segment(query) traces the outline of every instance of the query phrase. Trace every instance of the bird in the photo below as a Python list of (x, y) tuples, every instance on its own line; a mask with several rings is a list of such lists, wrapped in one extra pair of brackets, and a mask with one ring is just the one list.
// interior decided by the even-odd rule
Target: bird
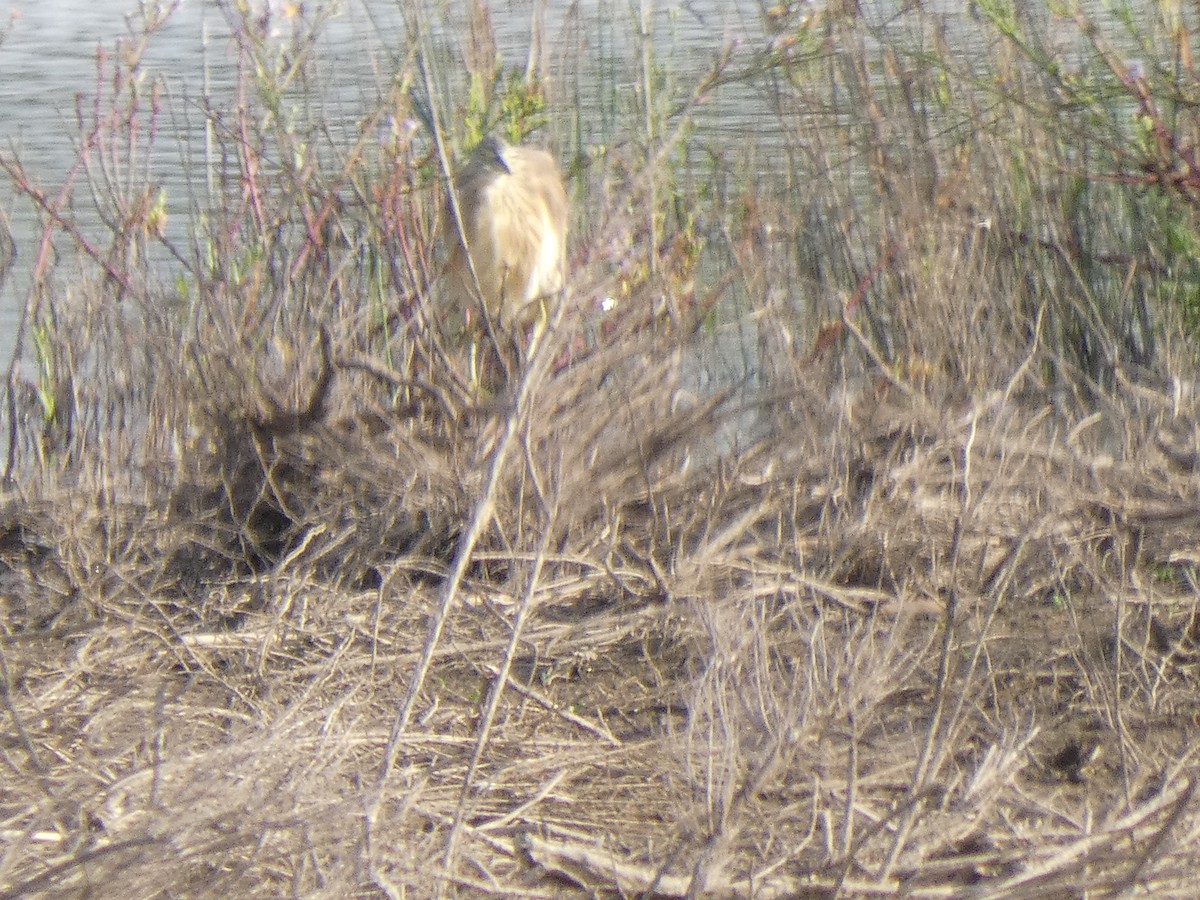
[(511, 145), (498, 136), (487, 136), (476, 147), (454, 181), (455, 199), (449, 199), (444, 238), (449, 248), (447, 267), (451, 284), (451, 303), (469, 304), (471, 298), (482, 303), (490, 324), (508, 338), (519, 339), (524, 330), (545, 317), (545, 302), (564, 288), (569, 205), (561, 171), (549, 153), (533, 146)]

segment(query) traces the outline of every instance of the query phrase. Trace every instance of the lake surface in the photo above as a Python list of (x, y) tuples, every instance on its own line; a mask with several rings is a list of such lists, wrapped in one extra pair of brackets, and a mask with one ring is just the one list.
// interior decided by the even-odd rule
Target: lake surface
[[(626, 112), (611, 90), (633, 92), (641, 71), (637, 59), (641, 24), (649, 23), (657, 68), (686, 86), (708, 72), (724, 47), (735, 46), (743, 53), (768, 45), (764, 9), (787, 5), (752, 0), (492, 0), (491, 19), (505, 66), (525, 67), (536, 22), (542, 23), (547, 45), (543, 49), (552, 80), (570, 83), (569, 94), (579, 97), (578, 109), (551, 109), (550, 143), (577, 127), (584, 147), (636, 126), (618, 120)], [(87, 105), (97, 93), (97, 52), (118, 53), (118, 42), (142, 32), (137, 0), (9, 0), (0, 51), (0, 120), (5, 124), (0, 153), (19, 161), (40, 188), (53, 196), (75, 161), (79, 138), (75, 104)], [(311, 0), (298, 4), (272, 0), (268, 27), (282, 47), (296, 25), (287, 16), (295, 8), (309, 21), (328, 14), (318, 45), (319, 109), (334, 140), (343, 135), (348, 147), (364, 114), (375, 110), (412, 41), (404, 23), (415, 16), (432, 24), (431, 46), (460, 59), (468, 30), (466, 0)], [(231, 0), (178, 0), (153, 40), (141, 66), (147, 78), (160, 78), (166, 89), (154, 158), (145, 161), (149, 179), (166, 187), (170, 236), (186, 246), (189, 197), (194, 197), (204, 158), (205, 120), (202, 101), (231, 110), (237, 54), (231, 36)], [(697, 137), (703, 146), (728, 146), (730, 159), (754, 151), (753, 167), (767, 176), (784, 176), (790, 158), (771, 149), (784, 143), (772, 133), (781, 127), (778, 113), (769, 109), (769, 78), (759, 85), (734, 84), (722, 87), (715, 101), (695, 110)], [(28, 198), (15, 197), (6, 176), (0, 175), (0, 207), (16, 237), (18, 258), (13, 274), (0, 289), (0, 367), (11, 358), (15, 331), (29, 291), (29, 272), (43, 223)], [(952, 0), (931, 0), (929, 7), (947, 28), (939, 37), (952, 45), (951, 54), (968, 61), (981, 49), (982, 32), (965, 5)], [(883, 34), (927, 26), (895, 14), (906, 5), (891, 0), (860, 0), (859, 9)], [(811, 127), (841, 128), (832, 115), (812, 111), (812, 123), (793, 124), (793, 135)], [(74, 213), (86, 229), (88, 221), (86, 185), (79, 183)], [(266, 0), (249, 0), (255, 10), (267, 10)]]
[[(0, 92), (0, 119), (6, 128), (0, 152), (16, 160), (48, 195), (56, 193), (75, 160), (80, 135), (75, 105), (87, 107), (96, 93), (98, 52), (118, 53), (118, 43), (143, 30), (134, 0), (10, 0), (0, 59), (5, 77)], [(153, 39), (142, 66), (148, 77), (161, 77), (168, 90), (159, 127), (167, 132), (147, 164), (154, 180), (167, 187), (169, 221), (178, 228), (185, 222), (189, 186), (184, 159), (203, 160), (204, 121), (199, 100), (230, 98), (236, 55), (230, 35), (229, 4), (207, 0), (181, 0)], [(343, 0), (334, 4), (310, 0), (300, 7), (308, 18), (330, 12), (319, 46), (319, 67), (324, 74), (322, 108), (334, 136), (344, 131), (349, 143), (359, 118), (384, 94), (397, 57), (406, 49), (405, 15), (419, 5), (397, 0)], [(628, 60), (635, 51), (644, 4), (623, 0), (498, 2), (492, 3), (492, 20), (505, 64), (523, 66), (529, 53), (532, 24), (541, 16), (551, 46), (544, 48), (552, 76), (565, 68), (586, 74), (592, 66), (608, 75), (593, 82), (611, 84), (611, 72), (638, 71)], [(756, 0), (646, 3), (660, 66), (681, 77), (707, 70), (724, 44), (762, 41), (761, 12)], [(16, 197), (6, 177), (0, 179), (0, 204), (15, 235), (18, 257), (14, 272), (0, 292), (0, 366), (12, 356), (16, 327), (30, 287), (29, 275), (42, 225), (28, 198)], [(458, 55), (466, 33), (465, 4), (429, 1), (426, 20), (433, 22), (433, 44)], [(720, 114), (720, 128), (736, 135), (755, 127), (755, 108), (738, 101)], [(602, 103), (587, 109), (588, 78), (581, 79), (583, 128), (601, 127)], [(274, 1), (270, 27), (281, 42), (287, 41), (290, 25), (284, 4)], [(86, 185), (76, 184), (80, 201), (73, 211), (87, 227)]]

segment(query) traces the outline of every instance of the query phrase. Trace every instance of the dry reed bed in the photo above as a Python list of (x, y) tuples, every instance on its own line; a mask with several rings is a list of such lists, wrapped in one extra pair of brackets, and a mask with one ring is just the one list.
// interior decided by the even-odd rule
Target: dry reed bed
[[(414, 415), (383, 416), (362, 369), (335, 366), (326, 416), (269, 438), (242, 424), (243, 445), (199, 441), (171, 496), (124, 502), (72, 487), (5, 508), (3, 553), (5, 737), (0, 882), (4, 894), (425, 895), (440, 886), (460, 895), (876, 895), (1060, 896), (1080, 886), (1185, 894), (1192, 877), (1197, 819), (1188, 745), (1195, 731), (1194, 452), (1193, 413), (1144, 388), (1111, 401), (1103, 419), (1083, 422), (997, 394), (969, 406), (864, 380), (853, 394), (789, 385), (765, 411), (766, 437), (743, 453), (713, 456), (713, 438), (735, 405), (690, 401), (678, 391), (681, 336), (667, 328), (545, 376), (497, 491), (495, 509), (444, 624), (410, 723), (394, 728), (460, 536), (484, 490), (483, 463), (495, 449), (503, 406), (455, 426)], [(251, 572), (254, 502), (229, 515), (250, 481), (274, 509), (275, 556)], [(485, 730), (486, 701), (503, 669), (509, 685)], [(518, 613), (524, 630), (507, 651)]]
[[(0, 895), (183, 896), (1055, 896), (1194, 893), (1198, 815), (1192, 772), (1196, 714), (1196, 401), (1185, 388), (1189, 340), (1173, 346), (1171, 265), (1146, 266), (1103, 231), (1083, 246), (1081, 221), (1149, 227), (1142, 211), (1060, 203), (1062, 173), (1078, 171), (1077, 145), (1053, 130), (1062, 77), (1044, 107), (1018, 96), (999, 119), (963, 113), (964, 145), (939, 147), (907, 65), (934, 84), (944, 72), (925, 55), (887, 57), (895, 95), (878, 95), (857, 13), (833, 9), (808, 67), (782, 45), (751, 62), (793, 80), (776, 102), (795, 140), (790, 192), (732, 186), (719, 200), (675, 178), (676, 156), (729, 54), (673, 114), (645, 110), (646, 135), (609, 134), (578, 176), (590, 221), (573, 262), (572, 307), (526, 383), (480, 399), (453, 335), (438, 335), (427, 289), (436, 274), (434, 162), (408, 138), (376, 155), (374, 124), (411, 115), (408, 97), (389, 97), (354, 149), (294, 170), (259, 167), (261, 159), (293, 159), (306, 141), (241, 105), (222, 183), (232, 215), (202, 230), (183, 300), (143, 270), (97, 272), (157, 232), (144, 217), (116, 222), (112, 255), (97, 254), (47, 200), (83, 265), (67, 292), (41, 267), (29, 327), (44, 327), (50, 351), (13, 422), (27, 480), (0, 496)], [(697, 372), (715, 342), (701, 322), (746, 336), (762, 383), (744, 391), (701, 389)], [(102, 96), (86, 147), (120, 146), (144, 108), (138, 92)], [(844, 82), (863, 138), (811, 126), (810, 113)], [(481, 3), (467, 69), (500, 76)], [(1156, 304), (1146, 357), (1131, 325), (1133, 286)], [(237, 34), (245, 58), (291, 65), (246, 21)], [(1131, 167), (1131, 197), (1143, 198), (1143, 171), (1176, 173), (1171, 159)], [(713, 278), (697, 263), (705, 236), (727, 256)], [(860, 184), (843, 157), (874, 160)], [(708, 316), (732, 283), (746, 296)], [(4, 159), (14, 185), (30, 187), (19, 164)], [(604, 296), (622, 300), (604, 319), (594, 305)], [(917, 178), (909, 135), (931, 175)]]

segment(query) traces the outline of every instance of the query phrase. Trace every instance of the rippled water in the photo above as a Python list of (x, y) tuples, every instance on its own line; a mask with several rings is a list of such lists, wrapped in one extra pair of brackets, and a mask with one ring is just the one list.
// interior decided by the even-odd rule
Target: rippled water
[[(533, 23), (541, 16), (549, 39), (544, 50), (552, 73), (570, 78), (583, 99), (579, 122), (586, 131), (612, 131), (612, 99), (598, 96), (625, 73), (631, 91), (639, 69), (631, 63), (643, 14), (648, 10), (658, 65), (682, 78), (707, 70), (724, 44), (762, 41), (757, 0), (670, 2), (617, 0), (492, 2), (492, 20), (506, 65), (523, 65), (529, 53)], [(0, 49), (4, 78), (0, 88), (0, 119), (4, 124), (3, 153), (17, 160), (49, 195), (56, 193), (74, 162), (79, 141), (76, 104), (88, 105), (96, 93), (98, 52), (118, 53), (118, 42), (142, 31), (135, 0), (9, 0), (10, 17)], [(153, 180), (166, 186), (173, 228), (186, 220), (186, 198), (199, 179), (188, 177), (185, 159), (203, 161), (203, 122), (199, 100), (229, 98), (235, 64), (226, 4), (207, 0), (181, 0), (152, 42), (142, 66), (148, 76), (161, 76), (169, 88), (154, 157), (148, 161)], [(309, 0), (301, 7), (308, 18), (333, 9), (320, 44), (321, 110), (334, 136), (345, 133), (348, 144), (359, 117), (376, 103), (407, 44), (403, 14), (417, 6), (410, 0), (342, 0), (336, 3)], [(0, 295), (0, 365), (11, 357), (18, 317), (29, 289), (29, 271), (43, 223), (27, 198), (15, 197), (6, 177), (0, 180), (0, 201), (17, 241), (18, 263)], [(465, 4), (428, 0), (426, 20), (433, 22), (433, 44), (456, 51), (466, 35)], [(750, 98), (739, 98), (708, 114), (707, 125), (741, 139), (749, 128), (761, 132)], [(277, 11), (272, 19), (281, 41), (287, 40), (287, 19)], [(86, 228), (88, 212), (82, 203), (74, 210)]]

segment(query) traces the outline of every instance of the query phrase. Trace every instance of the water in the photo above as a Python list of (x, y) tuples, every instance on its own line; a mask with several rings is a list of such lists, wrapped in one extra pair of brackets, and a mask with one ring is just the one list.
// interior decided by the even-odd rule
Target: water
[[(14, 0), (0, 53), (6, 77), (0, 90), (0, 118), (5, 124), (5, 142), (0, 152), (20, 165), (34, 185), (53, 198), (78, 159), (81, 136), (80, 118), (89, 116), (99, 86), (102, 57), (116, 55), (142, 31), (142, 19), (131, 0), (71, 0), (49, 3), (38, 0)], [(154, 180), (167, 186), (169, 198), (183, 204), (190, 181), (184, 159), (203, 159), (203, 119), (196, 104), (200, 97), (217, 95), (232, 82), (233, 57), (225, 15), (215, 3), (185, 0), (168, 16), (162, 29), (152, 38), (142, 68), (147, 79), (162, 78), (171, 98), (159, 126), (166, 131), (144, 169)], [(32, 266), (44, 228), (44, 216), (27, 197), (17, 196), (9, 179), (0, 178), (0, 200), (17, 244), (18, 262), (0, 297), (0, 361), (10, 360), (19, 319), (30, 288)], [(85, 233), (96, 220), (84, 201), (71, 210)], [(185, 209), (170, 209), (172, 222), (184, 221)], [(75, 190), (82, 199), (88, 194), (83, 179), (76, 180)], [(111, 73), (112, 63), (104, 63), (104, 71)]]
[[(756, 0), (657, 3), (623, 0), (497, 2), (492, 3), (492, 22), (505, 65), (523, 66), (530, 55), (531, 35), (539, 18), (544, 20), (548, 46), (542, 48), (552, 76), (562, 73), (579, 81), (584, 143), (590, 134), (599, 139), (611, 128), (612, 99), (588, 94), (612, 83), (611, 73), (630, 73), (624, 89), (632, 92), (639, 68), (631, 63), (643, 21), (650, 26), (660, 67), (683, 80), (708, 68), (723, 45), (762, 40)], [(2, 154), (18, 163), (47, 195), (55, 196), (76, 160), (81, 136), (76, 107), (86, 116), (97, 90), (98, 54), (117, 54), (142, 32), (144, 19), (134, 0), (9, 0), (10, 18), (0, 50), (5, 79), (0, 90), (0, 120), (6, 124)], [(161, 78), (166, 99), (153, 158), (142, 162), (152, 179), (166, 188), (171, 237), (187, 246), (188, 207), (203, 194), (204, 120), (199, 104), (204, 98), (232, 110), (235, 52), (230, 34), (228, 4), (207, 0), (183, 0), (172, 9), (141, 63), (145, 78)], [(395, 60), (407, 52), (405, 20), (415, 3), (373, 0), (309, 1), (299, 7), (308, 18), (329, 14), (319, 45), (321, 109), (335, 138), (353, 139), (357, 121), (385, 96)], [(30, 273), (45, 219), (27, 197), (16, 196), (7, 178), (0, 178), (0, 204), (16, 238), (18, 260), (0, 295), (0, 366), (11, 358), (19, 319), (30, 289)], [(432, 44), (459, 56), (467, 31), (465, 4), (429, 0), (428, 7), (441, 13), (422, 17), (433, 24)], [(737, 136), (754, 127), (755, 107), (733, 96), (722, 111), (706, 110), (710, 124)], [(273, 0), (269, 26), (282, 46), (291, 28), (287, 4)], [(82, 201), (72, 211), (85, 233), (96, 222)], [(81, 181), (75, 188), (83, 202), (88, 194)], [(587, 78), (593, 69), (610, 77)], [(254, 0), (253, 7), (264, 11), (264, 0)]]
[[(781, 5), (759, 0), (491, 0), (491, 21), (504, 65), (523, 69), (534, 50), (533, 33), (547, 36), (541, 54), (552, 85), (550, 122), (539, 139), (563, 150), (604, 144), (616, 135), (642, 137), (642, 122), (628, 120), (642, 86), (641, 31), (648, 27), (658, 90), (679, 100), (707, 74), (727, 47), (742, 67), (773, 41), (763, 10)], [(98, 90), (98, 57), (119, 54), (145, 30), (134, 0), (9, 0), (13, 16), (0, 47), (6, 78), (0, 90), (0, 116), (7, 129), (0, 153), (19, 162), (40, 189), (54, 197), (77, 159), (81, 135), (76, 106), (86, 117)], [(168, 239), (186, 252), (196, 243), (187, 232), (195, 212), (212, 204), (206, 177), (206, 107), (234, 118), (237, 51), (231, 31), (231, 0), (180, 0), (152, 39), (140, 69), (147, 80), (158, 79), (165, 88), (153, 156), (141, 161), (136, 175), (163, 186), (168, 204)], [(379, 109), (395, 71), (406, 69), (415, 36), (407, 34), (407, 22), (430, 22), (429, 45), (437, 58), (433, 77), (454, 80), (469, 30), (466, 0), (309, 0), (297, 7), (308, 22), (326, 17), (315, 52), (317, 79), (309, 85), (305, 103), (320, 116), (335, 147), (349, 148), (359, 136), (359, 123)], [(772, 76), (724, 84), (708, 102), (690, 111), (698, 148), (684, 177), (700, 180), (724, 168), (733, 182), (747, 174), (763, 185), (810, 177), (803, 145), (815, 129), (843, 130), (850, 114), (830, 104), (811, 109), (781, 108), (772, 92)], [(18, 261), (0, 292), (0, 371), (13, 356), (18, 322), (25, 306), (44, 216), (0, 174), (0, 205), (16, 237)], [(734, 383), (753, 373), (745, 335), (731, 331), (706, 356), (690, 361), (686, 387), (703, 394), (710, 376)], [(903, 5), (883, 0), (863, 0), (868, 45), (875, 35), (929, 47), (928, 19), (897, 15)], [(963, 59), (984, 58), (982, 31), (957, 4), (938, 0), (938, 21), (951, 23), (940, 38), (949, 40)], [(107, 246), (81, 178), (71, 213), (84, 235), (94, 233), (101, 248)], [(275, 0), (264, 21), (278, 47), (286, 47), (295, 24), (282, 0)], [(462, 84), (436, 84), (443, 113), (463, 100)], [(25, 339), (22, 377), (32, 381), (30, 340)], [(164, 255), (159, 267), (168, 284), (174, 261)], [(72, 267), (60, 264), (59, 280), (69, 282)], [(69, 253), (73, 242), (60, 234), (56, 244)], [(848, 175), (852, 196), (861, 186)]]

